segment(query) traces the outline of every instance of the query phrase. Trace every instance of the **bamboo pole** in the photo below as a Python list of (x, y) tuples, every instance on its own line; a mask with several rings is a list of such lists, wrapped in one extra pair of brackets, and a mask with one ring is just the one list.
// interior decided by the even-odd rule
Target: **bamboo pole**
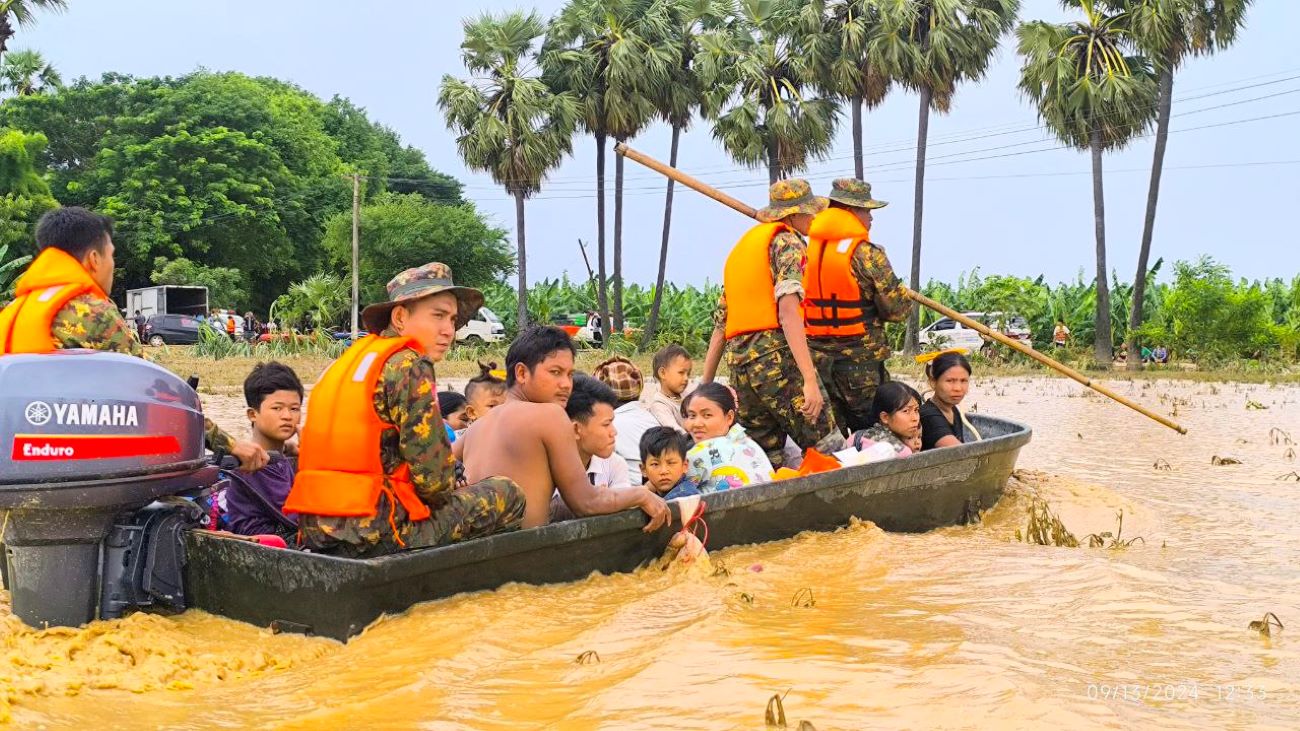
[[(904, 288), (906, 295), (915, 302), (979, 332), (986, 337), (1003, 344), (1105, 396), (1181, 434), (1186, 434), (1187, 430), (1177, 423), (1095, 382), (1087, 376), (1023, 344), (920, 293)], [(751, 218), (756, 218), (757, 210), (733, 197), (677, 169), (666, 165), (629, 147), (624, 142), (615, 145), (615, 152), (682, 184)]]

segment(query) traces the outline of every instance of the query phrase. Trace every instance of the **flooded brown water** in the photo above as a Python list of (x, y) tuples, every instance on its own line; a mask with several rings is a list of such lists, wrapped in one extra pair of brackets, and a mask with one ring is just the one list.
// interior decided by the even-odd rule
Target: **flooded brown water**
[[(0, 608), (0, 712), (21, 728), (113, 727), (117, 728), (762, 729), (767, 698), (781, 692), (791, 729), (806, 719), (818, 729), (907, 728), (1298, 728), (1300, 712), (1300, 488), (1288, 438), (1300, 441), (1300, 388), (1156, 381), (1114, 384), (1116, 390), (1177, 413), (1192, 435), (1183, 438), (1065, 381), (1039, 378), (982, 380), (969, 400), (981, 410), (1030, 422), (1036, 431), (1006, 498), (977, 525), (917, 535), (885, 534), (870, 524), (711, 554), (733, 571), (728, 579), (697, 568), (603, 576), (555, 587), (515, 587), (432, 603), (381, 621), (348, 644), (270, 633), (196, 611), (172, 619), (142, 615), (79, 629), (32, 632)], [(1126, 550), (1032, 546), (1015, 541), (1032, 496), (1044, 497), (1076, 536), (1116, 530), (1116, 512), (1123, 510), (1123, 538), (1144, 538)], [(1288, 626), (1268, 639), (1246, 627), (1271, 610)], [(239, 404), (208, 397), (224, 424), (239, 427)], [(814, 606), (792, 607), (792, 597), (805, 586), (814, 592)], [(1240, 465), (1210, 466), (1215, 456), (1242, 460)], [(599, 654), (599, 663), (575, 663), (588, 649)]]

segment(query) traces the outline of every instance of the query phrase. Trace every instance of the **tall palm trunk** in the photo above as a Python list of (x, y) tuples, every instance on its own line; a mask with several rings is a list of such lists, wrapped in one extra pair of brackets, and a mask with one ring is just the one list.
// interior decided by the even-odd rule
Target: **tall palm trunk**
[[(669, 244), (675, 181), (669, 177), (666, 190), (664, 219), (658, 270), (654, 295), (641, 347), (648, 349), (656, 334), (666, 275), (666, 260)], [(676, 169), (682, 126), (673, 123), (669, 166)]]
[(1167, 58), (1165, 68), (1161, 73), (1159, 79), (1156, 138), (1147, 205), (1136, 274), (1133, 286), (1133, 298), (1130, 312), (1127, 362), (1129, 368), (1141, 368), (1140, 345), (1134, 334), (1143, 323), (1143, 307), (1149, 259), (1153, 237), (1159, 191), (1170, 121), (1173, 80), (1172, 58)]
[(609, 313), (606, 268), (605, 207), (605, 151), (606, 134), (598, 131), (595, 135), (598, 150), (596, 163), (597, 173), (598, 268), (597, 295), (602, 334), (602, 343), (607, 343), (609, 335)]
[(781, 168), (779, 156), (779, 144), (772, 132), (768, 130), (769, 182), (770, 184), (774, 183), (781, 179)]
[(855, 177), (860, 180), (864, 179), (863, 121), (863, 100), (860, 96), (850, 98), (852, 114), (852, 132), (854, 152)]
[(523, 192), (519, 191), (514, 194), (515, 199), (518, 265), (518, 300), (517, 321), (520, 332), (529, 326), (527, 304), (528, 296), (526, 254), (525, 219), (525, 200)]
[(8, 49), (8, 43), (15, 33), (11, 21), (11, 15), (7, 12), (0, 14), (0, 60), (2, 60), (4, 55)]
[(1098, 368), (1109, 368), (1113, 357), (1109, 287), (1106, 277), (1106, 251), (1105, 214), (1103, 184), (1103, 155), (1101, 131), (1095, 127), (1092, 132), (1090, 145), (1092, 158), (1097, 270), (1096, 290), (1095, 341), (1094, 355)]
[[(928, 86), (923, 86), (920, 91), (920, 101), (918, 121), (917, 154), (915, 176), (913, 241), (909, 285), (913, 291), (920, 291), (920, 279), (925, 167), (930, 109), (933, 92)], [(920, 317), (919, 307), (911, 310), (907, 323), (905, 346), (905, 354), (914, 355), (920, 350), (918, 338)]]
[[(613, 277), (613, 308), (612, 317), (613, 331), (622, 333), (624, 328), (623, 314), (622, 241), (623, 199), (624, 164), (624, 156), (616, 154), (615, 159), (616, 170), (615, 175)], [(617, 143), (624, 143), (626, 138), (616, 138)]]

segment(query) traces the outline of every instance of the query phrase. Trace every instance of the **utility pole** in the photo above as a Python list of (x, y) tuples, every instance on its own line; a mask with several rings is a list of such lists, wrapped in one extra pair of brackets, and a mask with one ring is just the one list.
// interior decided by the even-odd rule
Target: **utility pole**
[(352, 177), (353, 183), (352, 253), (352, 297), (351, 320), (351, 335), (353, 342), (357, 340), (359, 332), (359, 224), (360, 202), (360, 173), (353, 173)]

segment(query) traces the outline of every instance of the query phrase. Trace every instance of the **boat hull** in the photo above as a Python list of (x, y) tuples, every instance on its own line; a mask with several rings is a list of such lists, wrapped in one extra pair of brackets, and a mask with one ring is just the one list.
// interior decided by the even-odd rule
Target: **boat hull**
[[(410, 551), (374, 559), (357, 560), (270, 548), (201, 531), (191, 532), (187, 539), (186, 591), (189, 606), (257, 625), (347, 640), (383, 614), (400, 612), (419, 602), (498, 587), (513, 582), (544, 584), (578, 580), (592, 573), (629, 572), (662, 555), (673, 531), (665, 529), (649, 535), (642, 531), (646, 518), (637, 510), (586, 518), (436, 548)], [(705, 496), (710, 549), (785, 539), (804, 531), (827, 531), (842, 527), (855, 518), (872, 521), (886, 531), (918, 532), (965, 523), (997, 502), (1023, 445), (1031, 439), (1030, 428), (1009, 420), (972, 416), (985, 441), (882, 462)], [(673, 504), (675, 526), (682, 524), (677, 504)]]

